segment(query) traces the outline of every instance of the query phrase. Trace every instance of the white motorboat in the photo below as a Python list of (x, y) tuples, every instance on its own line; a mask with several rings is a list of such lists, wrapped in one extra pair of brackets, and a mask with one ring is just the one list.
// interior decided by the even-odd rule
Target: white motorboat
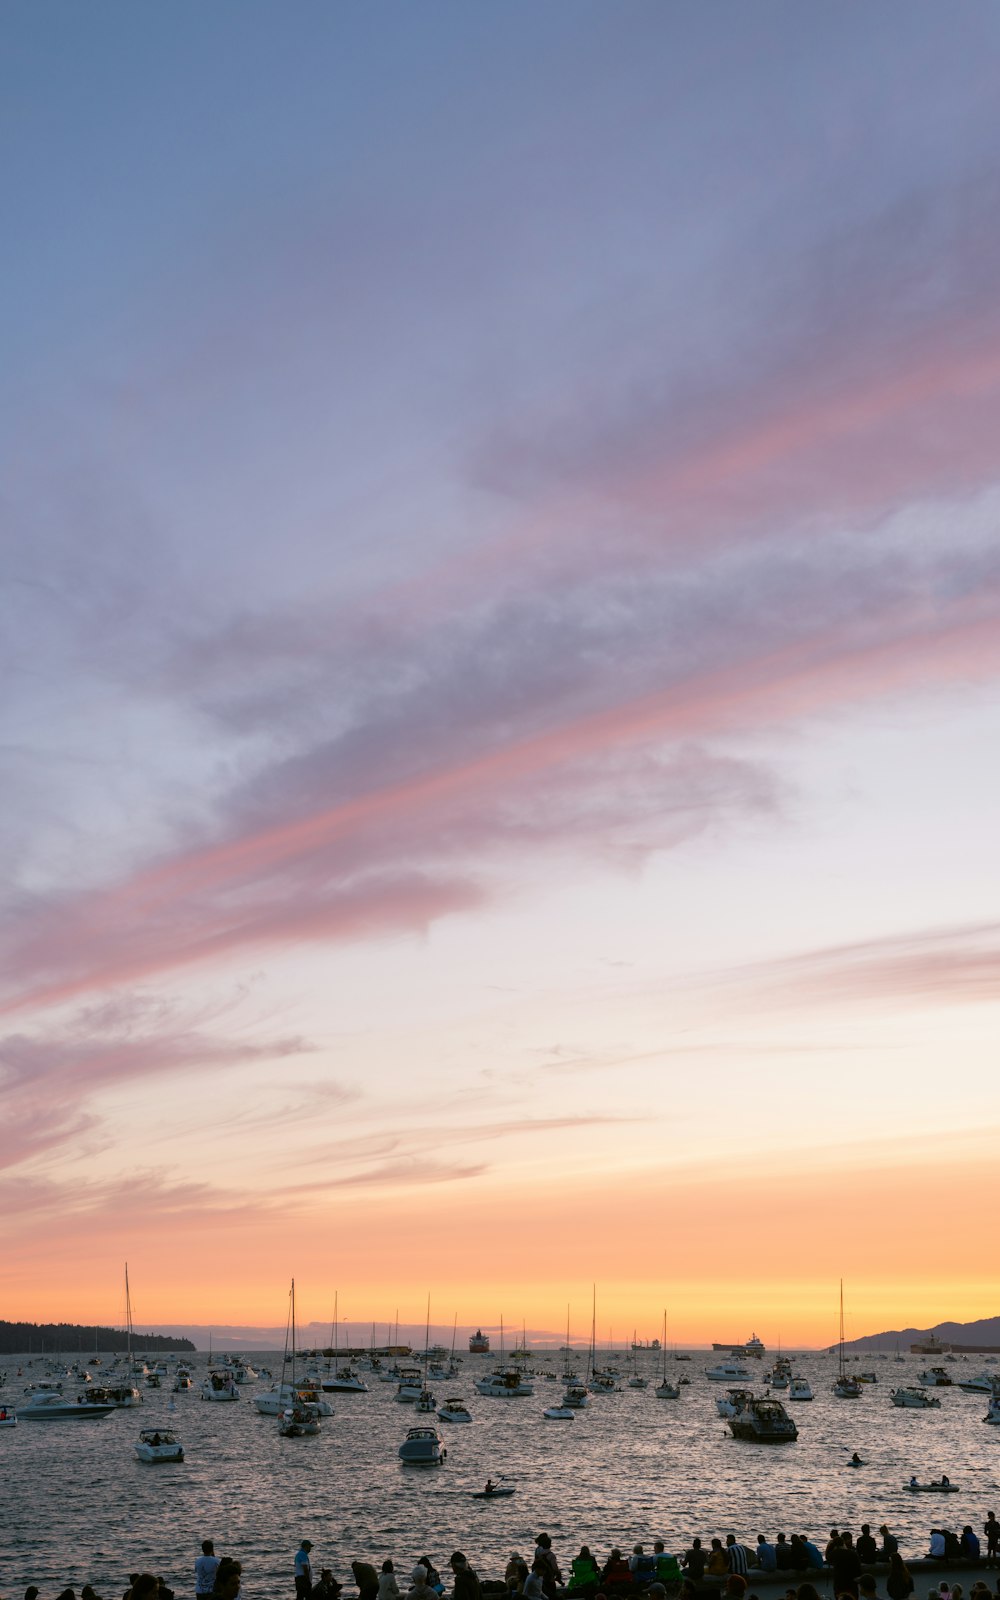
[(940, 1408), (940, 1399), (935, 1395), (922, 1388), (902, 1387), (891, 1391), (891, 1400), (893, 1405), (900, 1408), (917, 1409)]
[(968, 1393), (976, 1393), (993, 1394), (994, 1378), (990, 1373), (984, 1371), (973, 1378), (960, 1381), (958, 1387)]
[(438, 1408), (437, 1415), (441, 1420), (454, 1423), (472, 1423), (472, 1417), (463, 1400), (458, 1397), (453, 1397), (446, 1400), (443, 1406)]
[(395, 1397), (397, 1401), (404, 1403), (415, 1403), (420, 1397), (423, 1387), (423, 1375), (421, 1369), (417, 1367), (400, 1367), (398, 1371), (398, 1383)]
[(794, 1377), (790, 1379), (788, 1396), (789, 1400), (812, 1401), (814, 1397), (809, 1381), (800, 1377)]
[(575, 1413), (573, 1407), (554, 1405), (547, 1408), (543, 1411), (544, 1418), (551, 1420), (573, 1420)]
[(419, 1396), (415, 1404), (415, 1408), (416, 1412), (426, 1414), (432, 1414), (436, 1412), (436, 1398), (429, 1388), (422, 1388)]
[(178, 1373), (173, 1386), (173, 1392), (186, 1392), (192, 1388), (192, 1380), (186, 1373)]
[(297, 1395), (296, 1387), (287, 1381), (272, 1385), (271, 1389), (255, 1397), (253, 1403), (260, 1414), (275, 1417), (284, 1415), (285, 1410), (294, 1405)]
[(440, 1464), (446, 1459), (447, 1451), (443, 1448), (440, 1436), (434, 1428), (429, 1426), (409, 1428), (405, 1441), (400, 1445), (398, 1453), (400, 1460), (407, 1464), (416, 1465), (431, 1465)]
[(142, 1460), (149, 1462), (183, 1461), (184, 1455), (183, 1448), (173, 1433), (165, 1430), (145, 1429), (140, 1434), (139, 1440), (134, 1446), (137, 1456)]
[(210, 1371), (203, 1382), (201, 1388), (201, 1400), (223, 1403), (236, 1401), (240, 1399), (239, 1389), (228, 1372)]
[(33, 1394), (27, 1404), (20, 1409), (20, 1420), (57, 1420), (105, 1417), (115, 1410), (114, 1405), (92, 1401), (88, 1394), (72, 1399), (54, 1391), (40, 1390)]
[(922, 1371), (918, 1376), (918, 1381), (922, 1386), (930, 1388), (952, 1386), (953, 1381), (942, 1366), (933, 1366)]
[(758, 1398), (751, 1395), (744, 1406), (733, 1416), (728, 1419), (729, 1428), (736, 1438), (765, 1443), (792, 1442), (797, 1439), (797, 1427), (780, 1401), (770, 1397)]
[(585, 1386), (580, 1383), (571, 1383), (566, 1386), (563, 1398), (562, 1405), (577, 1409), (582, 1409), (587, 1407), (589, 1403), (589, 1395)]
[(531, 1396), (534, 1392), (534, 1386), (528, 1381), (517, 1367), (497, 1367), (487, 1378), (476, 1381), (476, 1390), (486, 1397), (506, 1399)]
[(717, 1397), (716, 1402), (717, 1411), (720, 1416), (730, 1420), (742, 1411), (753, 1397), (752, 1391), (744, 1388), (730, 1388), (724, 1396)]
[(706, 1370), (705, 1375), (710, 1381), (725, 1383), (737, 1382), (750, 1379), (749, 1371), (738, 1361), (731, 1360), (718, 1363), (715, 1367)]
[(368, 1385), (351, 1365), (344, 1365), (331, 1374), (323, 1375), (321, 1386), (324, 1392), (349, 1393), (368, 1393)]

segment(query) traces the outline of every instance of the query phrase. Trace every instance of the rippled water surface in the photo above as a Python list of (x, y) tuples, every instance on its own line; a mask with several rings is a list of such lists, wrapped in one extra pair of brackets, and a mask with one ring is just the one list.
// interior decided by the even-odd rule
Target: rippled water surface
[[(143, 1408), (117, 1411), (103, 1420), (27, 1423), (0, 1432), (0, 1595), (14, 1595), (31, 1581), (48, 1594), (90, 1581), (109, 1600), (122, 1593), (130, 1570), (153, 1569), (186, 1597), (193, 1591), (193, 1561), (205, 1536), (244, 1563), (244, 1596), (292, 1595), (292, 1553), (302, 1537), (313, 1540), (313, 1559), (349, 1581), (349, 1560), (393, 1558), (401, 1569), (425, 1552), (444, 1562), (452, 1549), (463, 1548), (483, 1576), (499, 1576), (512, 1550), (527, 1551), (538, 1531), (547, 1528), (562, 1559), (587, 1541), (603, 1558), (611, 1545), (663, 1537), (669, 1549), (731, 1530), (752, 1540), (758, 1531), (823, 1533), (831, 1524), (889, 1523), (908, 1554), (923, 1553), (932, 1521), (981, 1526), (987, 1509), (998, 1506), (999, 1428), (982, 1425), (986, 1399), (953, 1388), (940, 1391), (940, 1411), (905, 1411), (890, 1405), (891, 1386), (915, 1383), (921, 1359), (877, 1363), (879, 1379), (858, 1401), (839, 1401), (830, 1392), (836, 1363), (817, 1355), (794, 1364), (813, 1385), (815, 1401), (788, 1405), (801, 1431), (794, 1445), (760, 1446), (733, 1440), (713, 1403), (721, 1388), (704, 1377), (707, 1357), (670, 1365), (670, 1377), (690, 1376), (679, 1402), (656, 1400), (652, 1388), (596, 1397), (572, 1422), (545, 1421), (541, 1411), (558, 1399), (562, 1386), (537, 1377), (535, 1397), (502, 1402), (478, 1396), (473, 1381), (493, 1365), (488, 1358), (468, 1358), (461, 1379), (437, 1388), (438, 1400), (461, 1392), (474, 1416), (472, 1425), (438, 1424), (449, 1455), (441, 1468), (403, 1467), (396, 1454), (408, 1426), (425, 1420), (394, 1400), (394, 1387), (371, 1379), (370, 1394), (329, 1396), (336, 1409), (317, 1437), (286, 1441), (251, 1402), (267, 1383), (246, 1384), (238, 1404), (205, 1404), (198, 1389), (208, 1358), (197, 1357), (192, 1391), (146, 1390)], [(184, 1464), (145, 1464), (133, 1454), (140, 1427), (172, 1427), (186, 1449)], [(912, 1495), (902, 1488), (912, 1473), (927, 1479), (945, 1471), (962, 1489), (951, 1497)], [(470, 1498), (489, 1476), (505, 1475), (518, 1491), (511, 1499), (484, 1503)], [(24, 1384), (9, 1361), (5, 1403), (19, 1400)], [(979, 1369), (972, 1361), (949, 1369), (956, 1379)], [(854, 1448), (867, 1460), (860, 1471), (846, 1465)], [(644, 1355), (646, 1376), (658, 1380), (653, 1357)], [(259, 1358), (278, 1371), (281, 1357)]]

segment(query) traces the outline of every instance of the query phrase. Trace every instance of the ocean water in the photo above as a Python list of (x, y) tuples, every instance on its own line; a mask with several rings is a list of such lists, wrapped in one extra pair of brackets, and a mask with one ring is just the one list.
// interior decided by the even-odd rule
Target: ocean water
[[(500, 1576), (511, 1552), (530, 1553), (536, 1533), (547, 1529), (565, 1569), (583, 1541), (603, 1560), (611, 1547), (663, 1537), (669, 1550), (731, 1531), (751, 1543), (759, 1531), (826, 1535), (829, 1526), (889, 1523), (907, 1555), (925, 1554), (931, 1524), (980, 1527), (989, 1508), (1000, 1510), (1000, 1428), (983, 1425), (987, 1399), (946, 1388), (939, 1411), (908, 1411), (891, 1406), (890, 1388), (914, 1383), (925, 1359), (863, 1361), (879, 1373), (858, 1401), (839, 1400), (830, 1393), (837, 1366), (829, 1356), (805, 1356), (793, 1368), (812, 1382), (814, 1402), (786, 1404), (800, 1428), (797, 1443), (766, 1447), (734, 1440), (714, 1404), (721, 1387), (703, 1376), (711, 1357), (667, 1365), (670, 1378), (690, 1377), (679, 1402), (655, 1399), (656, 1357), (639, 1357), (651, 1388), (598, 1396), (570, 1422), (546, 1421), (541, 1412), (562, 1394), (562, 1385), (536, 1377), (535, 1397), (504, 1401), (480, 1397), (473, 1383), (495, 1364), (489, 1357), (466, 1358), (460, 1379), (436, 1387), (438, 1401), (461, 1393), (474, 1417), (471, 1425), (438, 1424), (449, 1458), (438, 1468), (406, 1467), (396, 1454), (408, 1427), (428, 1420), (394, 1399), (394, 1386), (369, 1378), (369, 1394), (328, 1396), (336, 1410), (316, 1437), (287, 1441), (251, 1401), (268, 1383), (250, 1383), (235, 1404), (209, 1404), (198, 1394), (208, 1357), (193, 1358), (195, 1388), (183, 1394), (146, 1389), (144, 1405), (97, 1420), (31, 1423), (0, 1431), (0, 1594), (8, 1600), (34, 1582), (46, 1597), (90, 1581), (106, 1600), (122, 1594), (130, 1571), (153, 1570), (185, 1597), (193, 1593), (193, 1564), (203, 1538), (242, 1561), (247, 1600), (292, 1594), (292, 1554), (303, 1536), (312, 1539), (314, 1568), (326, 1565), (350, 1583), (350, 1559), (393, 1559), (400, 1574), (425, 1552), (443, 1568), (452, 1549), (463, 1549), (483, 1577)], [(132, 1449), (142, 1427), (170, 1426), (186, 1448), (184, 1464), (143, 1464)], [(944, 1471), (961, 1489), (949, 1497), (910, 1494), (903, 1488), (910, 1476), (937, 1477)], [(517, 1486), (511, 1499), (483, 1502), (470, 1497), (490, 1475)], [(10, 1359), (3, 1403), (17, 1403), (36, 1368), (19, 1380)], [(981, 1370), (973, 1358), (948, 1368), (955, 1379)], [(251, 1357), (280, 1372), (280, 1355)], [(860, 1470), (846, 1465), (855, 1448), (867, 1462)], [(557, 1360), (538, 1357), (534, 1365), (555, 1371)]]

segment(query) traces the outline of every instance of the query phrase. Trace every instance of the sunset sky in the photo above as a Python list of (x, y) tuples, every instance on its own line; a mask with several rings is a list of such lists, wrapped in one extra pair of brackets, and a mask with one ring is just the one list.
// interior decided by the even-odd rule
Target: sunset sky
[(987, 1218), (995, 1195), (1000, 948), (1000, 146), (997, 139), (1000, 9), (986, 4), (528, 0), (269, 4), (40, 0), (5, 11), (0, 117), (5, 155), (1, 385), (0, 1317), (120, 1322), (126, 1258), (139, 1323), (281, 1325), (293, 1273), (302, 1320), (389, 1321), (493, 1326), (586, 1337), (596, 1282), (599, 1331), (688, 1342), (742, 1337), (829, 1344), (843, 1277), (850, 1335), (1000, 1313)]

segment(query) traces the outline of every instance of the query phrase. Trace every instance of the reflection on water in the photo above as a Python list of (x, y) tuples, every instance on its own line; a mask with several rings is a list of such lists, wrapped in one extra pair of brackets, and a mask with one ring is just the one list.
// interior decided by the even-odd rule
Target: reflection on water
[[(475, 1421), (470, 1425), (438, 1424), (449, 1453), (443, 1468), (403, 1468), (395, 1452), (415, 1414), (395, 1401), (393, 1386), (373, 1381), (369, 1395), (331, 1395), (335, 1410), (318, 1437), (286, 1441), (251, 1402), (266, 1383), (245, 1384), (238, 1404), (209, 1404), (198, 1395), (207, 1357), (195, 1360), (195, 1387), (189, 1392), (146, 1391), (142, 1409), (117, 1411), (104, 1421), (29, 1423), (0, 1432), (0, 1491), (5, 1539), (0, 1564), (0, 1594), (37, 1583), (44, 1593), (90, 1581), (109, 1600), (122, 1593), (130, 1570), (161, 1572), (180, 1597), (192, 1593), (194, 1560), (203, 1537), (244, 1562), (247, 1596), (292, 1594), (292, 1555), (303, 1536), (314, 1541), (313, 1560), (349, 1580), (352, 1557), (404, 1564), (426, 1552), (445, 1562), (452, 1549), (463, 1548), (484, 1575), (500, 1575), (512, 1550), (526, 1551), (541, 1528), (551, 1532), (559, 1556), (567, 1558), (584, 1540), (604, 1556), (612, 1544), (663, 1537), (669, 1549), (730, 1530), (752, 1541), (759, 1531), (824, 1533), (832, 1524), (889, 1523), (909, 1554), (924, 1553), (931, 1520), (944, 1514), (942, 1502), (903, 1491), (912, 1472), (925, 1479), (946, 1472), (962, 1489), (946, 1501), (948, 1525), (979, 1524), (996, 1500), (1000, 1428), (984, 1427), (985, 1397), (947, 1388), (939, 1411), (906, 1411), (890, 1405), (890, 1387), (915, 1382), (920, 1360), (878, 1363), (879, 1380), (857, 1401), (837, 1401), (830, 1392), (835, 1364), (827, 1357), (806, 1357), (795, 1367), (811, 1380), (816, 1400), (788, 1406), (801, 1429), (797, 1444), (769, 1447), (734, 1441), (714, 1407), (718, 1387), (702, 1375), (708, 1358), (670, 1368), (692, 1379), (678, 1402), (656, 1400), (652, 1388), (596, 1397), (572, 1422), (547, 1422), (541, 1415), (562, 1387), (538, 1378), (534, 1397), (502, 1402), (477, 1395), (473, 1379), (491, 1368), (489, 1358), (469, 1358), (447, 1394), (463, 1394)], [(133, 1451), (140, 1428), (159, 1425), (174, 1428), (187, 1452), (183, 1465), (140, 1463)], [(491, 1503), (470, 1498), (490, 1474), (516, 1484), (516, 1496)], [(20, 1399), (12, 1364), (3, 1401)], [(846, 1466), (855, 1448), (868, 1464), (859, 1471)], [(979, 1369), (961, 1362), (954, 1378)], [(260, 1358), (277, 1371), (281, 1357)]]

